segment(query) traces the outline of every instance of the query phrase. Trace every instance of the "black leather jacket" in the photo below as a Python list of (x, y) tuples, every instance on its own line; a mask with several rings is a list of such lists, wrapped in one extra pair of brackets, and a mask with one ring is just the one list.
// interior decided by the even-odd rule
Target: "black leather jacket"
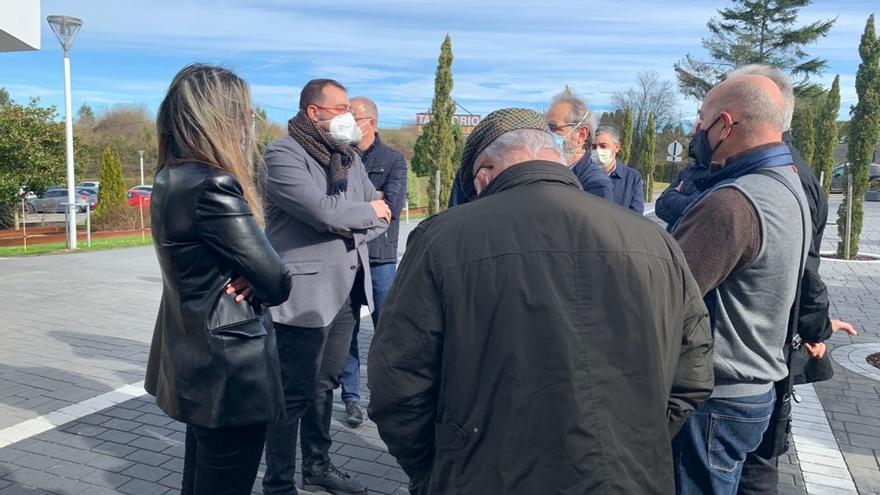
[[(164, 168), (157, 174), (151, 200), (151, 222), (155, 248), (163, 276), (163, 292), (148, 361), (145, 387), (165, 413), (177, 420), (209, 428), (243, 425), (272, 421), (280, 411), (283, 398), (275, 337), (270, 315), (261, 306), (280, 304), (288, 298), (291, 286), (290, 275), (256, 223), (244, 198), (240, 184), (230, 175), (206, 164), (188, 163)], [(228, 280), (240, 275), (245, 277), (254, 287), (258, 300), (256, 304), (235, 301), (233, 296), (224, 294)]]

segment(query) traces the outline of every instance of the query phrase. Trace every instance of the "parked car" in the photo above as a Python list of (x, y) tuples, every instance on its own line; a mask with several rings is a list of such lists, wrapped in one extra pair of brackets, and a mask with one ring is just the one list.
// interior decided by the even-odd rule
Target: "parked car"
[(76, 190), (78, 193), (87, 194), (89, 197), (90, 210), (95, 210), (98, 204), (98, 191), (95, 189), (83, 187), (77, 187)]
[[(842, 192), (846, 186), (846, 170), (849, 163), (845, 163), (835, 166), (832, 170), (832, 178), (830, 190), (832, 192)], [(869, 183), (876, 183), (880, 178), (880, 163), (875, 163), (870, 166), (869, 177)]]
[(98, 181), (84, 181), (76, 185), (76, 187), (80, 187), (93, 189), (98, 190), (100, 187), (100, 182)]
[[(67, 193), (67, 189), (51, 189), (36, 197), (27, 199), (26, 210), (30, 213), (63, 213), (67, 210), (65, 204), (68, 200)], [(87, 203), (91, 206), (90, 195), (78, 192), (75, 196), (76, 203)], [(86, 211), (86, 206), (78, 206), (77, 211), (81, 213)]]
[(144, 185), (136, 186), (128, 190), (127, 197), (128, 197), (129, 205), (133, 206), (137, 206), (141, 205), (145, 208), (149, 207), (152, 189), (152, 186)]

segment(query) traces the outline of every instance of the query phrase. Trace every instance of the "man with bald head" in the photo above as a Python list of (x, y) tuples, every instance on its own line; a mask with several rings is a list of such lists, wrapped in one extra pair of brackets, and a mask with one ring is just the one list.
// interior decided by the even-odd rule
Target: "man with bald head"
[(679, 242), (713, 318), (715, 389), (703, 408), (689, 416), (673, 443), (677, 494), (736, 494), (745, 456), (757, 448), (767, 428), (775, 400), (774, 384), (788, 375), (783, 349), (809, 245), (810, 215), (789, 148), (782, 142), (785, 102), (775, 82), (762, 75), (744, 75), (730, 77), (709, 91), (700, 109), (695, 136), (695, 155), (705, 169), (698, 178), (703, 194), (685, 210), (673, 234)]
[[(350, 100), (351, 110), (362, 136), (355, 146), (355, 150), (362, 159), (370, 180), (380, 196), (389, 206), (391, 213), (391, 221), (387, 230), (379, 236), (368, 242), (369, 260), (369, 270), (371, 275), (373, 305), (371, 317), (375, 328), (383, 302), (395, 275), (399, 232), (399, 217), (406, 200), (407, 176), (407, 165), (404, 155), (381, 142), (377, 127), (379, 115), (376, 104), (367, 97), (355, 97)], [(359, 316), (355, 321), (352, 338), (341, 381), (341, 397), (345, 407), (347, 424), (352, 427), (358, 427), (367, 421), (366, 413), (360, 403), (360, 356), (358, 339), (360, 322)]]
[(382, 313), (369, 355), (370, 412), (383, 440), (411, 479), (410, 494), (503, 494), (508, 495), (629, 493), (667, 495), (675, 489), (670, 443), (685, 417), (711, 393), (712, 373), (708, 321), (702, 297), (675, 240), (652, 222), (582, 190), (541, 114), (527, 109), (502, 109), (488, 115), (467, 138), (458, 177), (478, 194), (475, 200), (424, 220), (409, 237), (406, 253)]

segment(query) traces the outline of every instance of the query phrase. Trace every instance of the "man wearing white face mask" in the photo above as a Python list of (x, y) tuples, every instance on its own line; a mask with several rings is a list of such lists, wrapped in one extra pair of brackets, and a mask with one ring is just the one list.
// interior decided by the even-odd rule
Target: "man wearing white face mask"
[(288, 122), (289, 134), (272, 143), (264, 153), (267, 175), (261, 182), (265, 191), (267, 236), (284, 261), (293, 278), (291, 294), (286, 302), (272, 309), (282, 371), (286, 415), (268, 426), (266, 442), (267, 470), (262, 482), (265, 495), (290, 495), (298, 493), (294, 484), (296, 439), (299, 425), (302, 455), (303, 489), (347, 495), (367, 493), (365, 486), (331, 464), (329, 456), (333, 390), (338, 386), (348, 352), (358, 308), (363, 305), (373, 306), (367, 242), (386, 230), (391, 218), (390, 209), (371, 183), (361, 160), (349, 145), (360, 140), (361, 133), (352, 114), (345, 88), (334, 80), (318, 79), (309, 82), (302, 90), (298, 114)]
[(596, 131), (594, 140), (590, 147), (592, 161), (602, 168), (612, 181), (614, 202), (641, 215), (644, 211), (643, 181), (641, 175), (634, 169), (626, 165), (617, 159), (617, 154), (620, 149), (620, 142), (619, 135), (616, 129), (610, 126), (599, 126)]

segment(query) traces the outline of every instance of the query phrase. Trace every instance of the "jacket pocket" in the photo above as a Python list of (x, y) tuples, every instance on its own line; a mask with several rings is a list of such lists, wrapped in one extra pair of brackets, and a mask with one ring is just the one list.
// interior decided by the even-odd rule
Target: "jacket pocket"
[(293, 275), (305, 275), (318, 273), (322, 267), (322, 262), (318, 261), (312, 262), (294, 262), (286, 263), (289, 272)]
[(237, 302), (234, 296), (224, 293), (228, 280), (223, 283), (213, 307), (207, 318), (207, 329), (212, 335), (225, 334), (248, 338), (266, 335), (266, 331), (261, 322), (262, 312), (259, 308), (255, 308), (248, 300)]
[(456, 424), (452, 423), (435, 423), (435, 445), (437, 449), (444, 450), (455, 450), (463, 447), (467, 444), (468, 435), (463, 429)]

